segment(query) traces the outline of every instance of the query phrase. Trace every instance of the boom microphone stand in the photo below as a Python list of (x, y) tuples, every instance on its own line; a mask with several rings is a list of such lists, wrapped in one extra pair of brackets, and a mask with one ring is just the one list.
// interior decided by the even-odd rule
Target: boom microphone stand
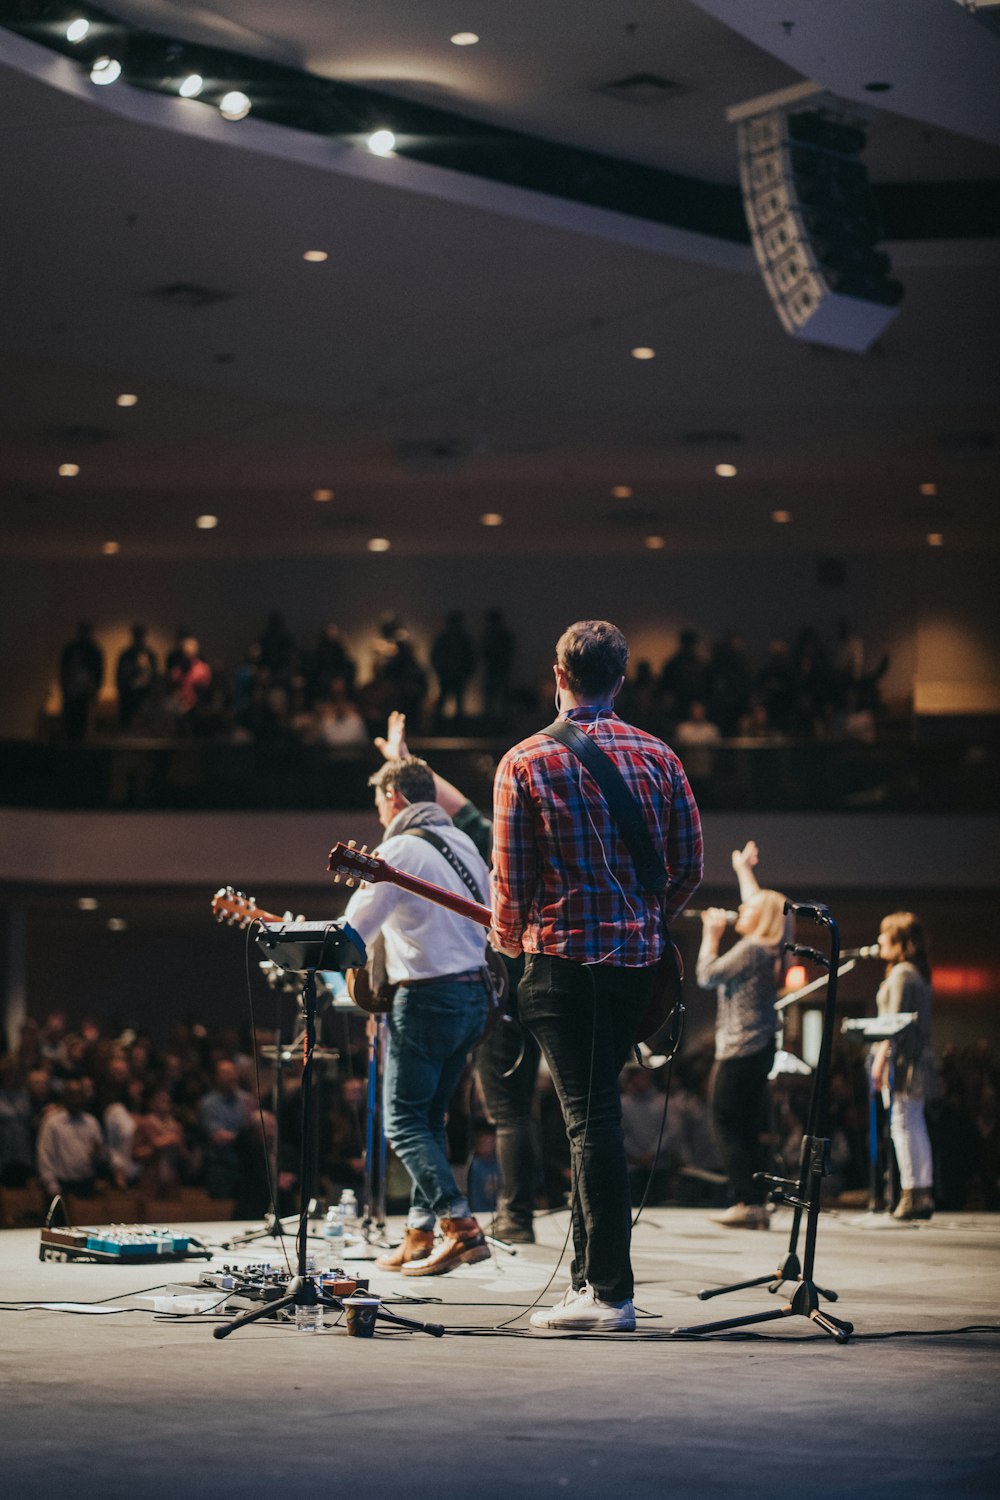
[[(764, 1177), (780, 1190), (774, 1197), (794, 1208), (795, 1217), (789, 1254), (779, 1269), (779, 1280), (795, 1280), (791, 1300), (779, 1309), (670, 1331), (677, 1335), (698, 1335), (737, 1328), (793, 1316), (807, 1317), (840, 1344), (848, 1341), (854, 1325), (818, 1307), (821, 1294), (834, 1301), (837, 1294), (822, 1290), (813, 1279), (822, 1179), (829, 1171), (829, 1140), (822, 1133), (827, 1129), (830, 1061), (835, 1020), (837, 980), (840, 955), (840, 930), (824, 904), (786, 902), (784, 910), (827, 929), (830, 936), (830, 956), (798, 944), (786, 944), (786, 949), (826, 970), (828, 977), (820, 1052), (814, 1075), (806, 1132), (803, 1138), (798, 1181)], [(793, 1247), (797, 1241), (799, 1218), (804, 1211), (806, 1218), (806, 1241), (801, 1270)], [(764, 1277), (740, 1284), (740, 1289), (762, 1284), (772, 1278)], [(737, 1290), (732, 1286), (719, 1291)]]
[[(776, 1294), (785, 1282), (796, 1282), (803, 1272), (798, 1254), (798, 1241), (804, 1204), (795, 1202), (787, 1249), (775, 1271), (742, 1282), (715, 1288), (703, 1288), (697, 1294), (698, 1300), (704, 1301), (733, 1292), (766, 1285), (770, 1293)], [(817, 979), (778, 1002), (775, 1008), (780, 1013), (792, 1004), (800, 1002), (806, 995), (829, 984), (829, 973), (824, 973)], [(851, 971), (856, 965), (852, 957), (834, 971), (837, 977)], [(832, 1302), (838, 1300), (838, 1293), (830, 1288), (816, 1288), (825, 1299)], [(759, 1174), (758, 1179), (778, 1183), (786, 1180)], [(795, 945), (789, 944), (788, 949), (796, 952)], [(814, 950), (807, 950), (805, 956), (811, 956)], [(815, 1096), (816, 1081), (814, 1075), (813, 1092)]]
[[(344, 1311), (341, 1300), (331, 1295), (320, 1295), (314, 1277), (307, 1273), (307, 1252), (310, 1174), (312, 1163), (313, 1120), (312, 1115), (314, 1054), (316, 1049), (316, 970), (340, 970), (363, 966), (367, 958), (362, 940), (343, 919), (330, 923), (307, 923), (259, 922), (258, 944), (283, 968), (304, 974), (302, 1001), (305, 1023), (303, 1060), (299, 1227), (297, 1237), (297, 1270), (284, 1297), (268, 1302), (235, 1318), (230, 1324), (213, 1328), (213, 1336), (221, 1340), (239, 1328), (288, 1307), (311, 1308), (321, 1305)], [(422, 1324), (379, 1309), (376, 1316), (392, 1323), (439, 1337), (445, 1332), (441, 1325)]]

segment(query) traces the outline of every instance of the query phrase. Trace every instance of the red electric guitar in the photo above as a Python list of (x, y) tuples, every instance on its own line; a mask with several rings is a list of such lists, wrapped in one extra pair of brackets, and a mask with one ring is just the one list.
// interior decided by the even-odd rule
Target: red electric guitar
[[(489, 908), (396, 868), (379, 856), (357, 848), (352, 841), (348, 844), (337, 843), (329, 854), (327, 868), (338, 882), (342, 877), (348, 885), (386, 881), (444, 907), (486, 928), (492, 926), (492, 915)], [(680, 999), (683, 973), (680, 956), (673, 943), (669, 941), (658, 965), (653, 997), (639, 1024), (636, 1041), (649, 1041), (663, 1028), (675, 1003)]]

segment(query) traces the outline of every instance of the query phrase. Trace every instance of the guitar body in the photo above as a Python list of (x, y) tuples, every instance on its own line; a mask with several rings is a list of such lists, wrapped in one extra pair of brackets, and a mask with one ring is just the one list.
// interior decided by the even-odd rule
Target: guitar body
[(675, 1005), (681, 1001), (682, 994), (683, 967), (679, 951), (667, 935), (665, 948), (655, 970), (653, 994), (637, 1028), (636, 1043), (643, 1042), (649, 1045), (666, 1024)]

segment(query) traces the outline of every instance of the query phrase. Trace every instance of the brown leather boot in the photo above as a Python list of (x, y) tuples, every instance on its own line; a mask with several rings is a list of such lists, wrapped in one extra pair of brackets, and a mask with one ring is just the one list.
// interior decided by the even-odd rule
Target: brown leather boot
[(444, 1274), (462, 1263), (473, 1263), (489, 1258), (491, 1252), (477, 1220), (471, 1216), (457, 1219), (443, 1218), (440, 1222), (440, 1229), (443, 1236), (443, 1242), (427, 1257), (403, 1266), (402, 1275), (415, 1276)]
[(426, 1258), (433, 1248), (434, 1238), (433, 1231), (407, 1227), (401, 1244), (394, 1250), (376, 1259), (375, 1264), (380, 1269), (390, 1271), (400, 1271), (406, 1264)]
[(933, 1192), (931, 1188), (917, 1188), (912, 1191), (914, 1204), (913, 1215), (916, 1219), (929, 1220), (933, 1215), (935, 1206)]
[(913, 1220), (916, 1216), (914, 1197), (914, 1189), (902, 1189), (898, 1203), (892, 1213), (892, 1218), (896, 1220)]

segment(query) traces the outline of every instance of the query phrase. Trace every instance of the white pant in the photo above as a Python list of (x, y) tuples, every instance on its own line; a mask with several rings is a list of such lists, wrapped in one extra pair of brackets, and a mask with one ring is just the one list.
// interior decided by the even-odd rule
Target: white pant
[(931, 1188), (933, 1180), (932, 1153), (925, 1121), (923, 1100), (897, 1095), (892, 1102), (890, 1135), (896, 1156), (901, 1188), (907, 1190)]

